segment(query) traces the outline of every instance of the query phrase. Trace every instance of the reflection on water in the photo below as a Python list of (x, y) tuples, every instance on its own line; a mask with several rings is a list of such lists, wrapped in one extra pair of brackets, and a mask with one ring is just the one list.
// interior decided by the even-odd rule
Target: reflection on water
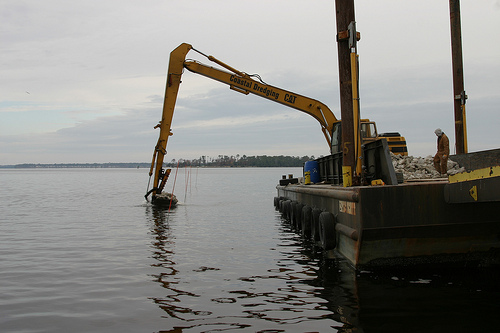
[(356, 284), (359, 296), (360, 324), (367, 332), (399, 332), (403, 326), (406, 332), (487, 332), (498, 331), (500, 323), (498, 315), (500, 308), (500, 289), (498, 284), (500, 273), (497, 268), (472, 269), (464, 268), (435, 268), (431, 270), (416, 270), (401, 268), (390, 272), (384, 271), (378, 271), (366, 272), (357, 277)]
[[(152, 218), (151, 231), (153, 238), (152, 257), (156, 260), (152, 266), (159, 271), (151, 277), (164, 288), (164, 294), (150, 297), (165, 313), (167, 329), (160, 332), (198, 332), (221, 331), (274, 332), (456, 332), (487, 331), (498, 327), (499, 291), (497, 284), (499, 275), (497, 271), (441, 270), (419, 271), (402, 268), (398, 270), (355, 272), (343, 259), (325, 260), (317, 248), (302, 239), (277, 215), (275, 221), (278, 236), (274, 241), (275, 246), (259, 254), (271, 258), (272, 265), (260, 270), (247, 262), (242, 266), (231, 260), (238, 257), (224, 251), (211, 254), (215, 256), (228, 256), (223, 265), (209, 261), (194, 265), (183, 261), (188, 257), (175, 253), (181, 249), (171, 228), (177, 228), (182, 209), (169, 213), (165, 210), (149, 207)], [(223, 249), (225, 238), (217, 239)]]
[[(282, 226), (280, 216), (276, 216), (276, 226), (279, 230), (279, 238), (275, 240), (275, 247), (268, 249), (273, 255), (272, 266), (259, 273), (249, 267), (241, 267), (228, 260), (225, 266), (214, 266), (209, 262), (186, 271), (179, 266), (183, 265), (176, 260), (176, 240), (170, 226), (177, 223), (179, 211), (173, 211), (169, 213), (165, 210), (151, 207), (152, 223), (154, 267), (161, 268), (159, 273), (153, 275), (154, 280), (164, 287), (166, 293), (151, 298), (164, 311), (168, 320), (169, 331), (223, 331), (242, 330), (250, 332), (265, 331), (273, 332), (296, 331), (331, 331), (335, 329), (342, 332), (354, 332), (357, 328), (351, 323), (355, 320), (356, 304), (352, 290), (352, 271), (348, 269), (346, 274), (338, 263), (323, 263), (321, 257), (314, 250), (303, 248), (301, 239), (286, 226)], [(190, 278), (186, 275), (196, 275), (196, 278)]]
[(179, 281), (174, 276), (179, 272), (176, 268), (176, 263), (172, 260), (173, 254), (173, 238), (168, 224), (169, 210), (165, 208), (160, 208), (152, 206), (148, 206), (148, 211), (152, 214), (154, 223), (151, 230), (154, 237), (153, 246), (153, 253), (152, 258), (157, 261), (150, 266), (161, 268), (161, 272), (157, 274), (153, 274), (154, 281), (160, 283), (162, 287), (172, 292), (171, 294), (160, 298), (156, 297), (152, 297), (155, 303), (171, 317), (181, 319), (176, 313), (193, 313), (193, 311), (185, 307), (175, 305), (180, 302), (179, 295), (188, 295), (189, 293), (183, 292), (177, 288)]

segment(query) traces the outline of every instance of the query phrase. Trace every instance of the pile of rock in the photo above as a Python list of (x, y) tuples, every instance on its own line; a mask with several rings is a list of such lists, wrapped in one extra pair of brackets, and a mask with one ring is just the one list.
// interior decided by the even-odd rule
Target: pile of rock
[[(433, 156), (421, 157), (395, 155), (391, 153), (392, 162), (396, 173), (402, 173), (404, 180), (421, 179), (426, 179), (443, 178), (435, 169), (433, 163)], [(447, 165), (448, 167), (447, 175), (453, 175), (465, 171), (465, 169), (455, 162), (448, 159)]]

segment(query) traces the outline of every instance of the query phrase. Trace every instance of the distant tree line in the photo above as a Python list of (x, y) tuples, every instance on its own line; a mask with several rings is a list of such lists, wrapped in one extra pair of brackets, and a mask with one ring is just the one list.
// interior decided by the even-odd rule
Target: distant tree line
[[(163, 163), (168, 167), (185, 167), (189, 166), (200, 167), (302, 167), (305, 162), (309, 160), (313, 160), (315, 156), (305, 156), (301, 157), (297, 156), (269, 156), (265, 155), (257, 156), (249, 156), (236, 154), (235, 156), (219, 155), (217, 157), (201, 156), (196, 159), (181, 159), (177, 160), (173, 159), (169, 162)], [(11, 165), (0, 165), (0, 169), (8, 169), (53, 168), (149, 168), (151, 163), (139, 163), (67, 163), (39, 164), (31, 163)]]
[(175, 167), (179, 164), (179, 167), (193, 166), (200, 167), (302, 167), (305, 162), (309, 160), (313, 160), (315, 156), (301, 156), (303, 157), (295, 156), (269, 156), (265, 155), (255, 156), (238, 155), (218, 155), (217, 157), (201, 156), (199, 158), (190, 160), (184, 159), (177, 161), (174, 159), (165, 164), (169, 167)]

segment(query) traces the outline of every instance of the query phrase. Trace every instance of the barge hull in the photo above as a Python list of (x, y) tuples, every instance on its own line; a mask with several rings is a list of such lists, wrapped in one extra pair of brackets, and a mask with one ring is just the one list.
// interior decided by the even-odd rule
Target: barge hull
[(480, 261), (484, 264), (495, 263), (498, 259), (498, 254), (500, 247), (500, 219), (498, 215), (498, 202), (450, 203), (445, 201), (445, 187), (448, 181), (430, 181), (426, 182), (381, 186), (364, 186), (345, 188), (333, 185), (312, 185), (292, 184), (285, 186), (277, 186), (279, 198), (295, 201), (303, 205), (329, 212), (333, 215), (335, 223), (335, 232), (328, 237), (335, 237), (336, 241), (335, 251), (345, 257), (355, 267), (413, 264), (475, 262)]

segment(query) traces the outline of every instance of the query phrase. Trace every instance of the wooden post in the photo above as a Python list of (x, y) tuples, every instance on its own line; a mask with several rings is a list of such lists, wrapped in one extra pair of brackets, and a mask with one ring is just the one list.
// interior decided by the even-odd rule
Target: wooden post
[(468, 152), (467, 144), (466, 123), (465, 104), (467, 96), (466, 96), (464, 88), (463, 67), (462, 51), (461, 30), (460, 8), (460, 4), (459, 0), (449, 0), (450, 12), (451, 41), (452, 55), (453, 81), (454, 110), (455, 126), (456, 154), (463, 154)]
[(345, 32), (348, 31), (348, 27), (351, 22), (355, 21), (354, 0), (335, 0), (336, 10), (337, 38), (338, 52), (339, 74), (340, 101), (342, 128), (342, 138), (344, 186), (349, 186), (352, 184), (346, 184), (346, 173), (349, 172), (351, 179), (355, 170), (356, 160), (355, 156), (354, 135), (353, 110), (353, 100), (351, 76), (350, 55), (349, 39), (340, 37), (345, 36)]

